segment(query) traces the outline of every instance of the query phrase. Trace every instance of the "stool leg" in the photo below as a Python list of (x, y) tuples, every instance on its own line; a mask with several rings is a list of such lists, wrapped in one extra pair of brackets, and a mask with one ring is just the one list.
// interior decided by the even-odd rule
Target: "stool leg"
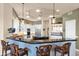
[(64, 53), (61, 53), (61, 56), (64, 56)]
[(5, 56), (7, 56), (7, 46), (5, 49)]
[(2, 57), (4, 53), (4, 49), (2, 49)]
[(28, 50), (26, 53), (28, 57)]
[(68, 57), (70, 54), (70, 52), (68, 52)]
[(56, 49), (55, 47), (54, 51), (55, 57), (56, 55)]
[(7, 49), (5, 49), (5, 56), (7, 56)]

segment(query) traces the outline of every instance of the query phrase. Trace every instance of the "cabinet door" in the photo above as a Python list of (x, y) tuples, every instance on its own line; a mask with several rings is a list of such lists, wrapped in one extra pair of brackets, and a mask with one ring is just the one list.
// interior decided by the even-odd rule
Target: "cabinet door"
[(35, 36), (40, 37), (41, 37), (41, 29), (35, 29)]

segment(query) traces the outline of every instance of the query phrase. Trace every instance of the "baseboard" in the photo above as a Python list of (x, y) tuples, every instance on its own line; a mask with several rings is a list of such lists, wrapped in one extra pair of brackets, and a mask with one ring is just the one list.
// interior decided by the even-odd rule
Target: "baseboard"
[(79, 52), (79, 49), (77, 49), (75, 50)]

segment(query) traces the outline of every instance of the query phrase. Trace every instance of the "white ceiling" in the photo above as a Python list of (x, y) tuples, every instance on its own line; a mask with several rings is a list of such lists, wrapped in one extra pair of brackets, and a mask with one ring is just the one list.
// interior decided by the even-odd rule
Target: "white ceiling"
[[(30, 16), (29, 20), (36, 21), (39, 14), (39, 13), (36, 12), (36, 9), (40, 9), (41, 10), (42, 18), (42, 19), (47, 20), (49, 16), (49, 15), (53, 14), (53, 2), (52, 4), (50, 3), (25, 3), (24, 6), (24, 18), (26, 18), (26, 13), (28, 9), (30, 12)], [(56, 3), (55, 6), (56, 11), (58, 8), (60, 11), (61, 12), (56, 12), (56, 17), (60, 17), (61, 16), (65, 13), (68, 12), (77, 8), (79, 8), (79, 3)], [(20, 18), (21, 16), (22, 18), (22, 4), (20, 3), (14, 3), (10, 4), (16, 11)]]

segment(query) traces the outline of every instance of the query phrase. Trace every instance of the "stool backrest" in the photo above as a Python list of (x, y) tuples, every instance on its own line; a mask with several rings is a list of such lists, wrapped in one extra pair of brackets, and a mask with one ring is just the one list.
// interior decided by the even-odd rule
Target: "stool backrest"
[(18, 52), (18, 48), (19, 50), (18, 45), (14, 44), (12, 44), (11, 46), (10, 44), (11, 54), (12, 55), (16, 56), (19, 55)]
[(37, 53), (40, 54), (42, 56), (49, 56), (50, 55), (50, 51), (52, 47), (52, 45), (42, 45), (44, 46), (40, 46), (40, 47), (36, 49), (40, 52)]
[(69, 51), (71, 44), (72, 43), (66, 43), (62, 46), (64, 47), (65, 51)]
[(7, 43), (5, 42), (7, 41), (1, 40), (2, 49), (3, 48), (5, 48)]

